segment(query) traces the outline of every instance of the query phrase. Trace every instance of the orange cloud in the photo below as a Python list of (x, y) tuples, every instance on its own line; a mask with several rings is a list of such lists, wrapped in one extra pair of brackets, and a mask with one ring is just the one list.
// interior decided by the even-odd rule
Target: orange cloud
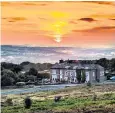
[(5, 6), (10, 5), (10, 2), (1, 2), (1, 6)]
[(77, 24), (77, 21), (72, 20), (68, 23), (73, 24)]
[(7, 18), (1, 18), (4, 20), (8, 20), (8, 22), (13, 22), (26, 20), (26, 18), (22, 17), (9, 17)]
[(12, 17), (8, 19), (11, 19), (9, 20), (19, 21), (26, 20), (26, 18), (22, 17)]
[(108, 32), (110, 32), (110, 30), (115, 32), (115, 26), (105, 26), (101, 27), (96, 27), (91, 29), (81, 30), (71, 30), (74, 32), (90, 32), (88, 33), (97, 32), (104, 32), (106, 30)]
[(104, 18), (108, 18), (106, 19), (111, 18), (115, 18), (115, 14), (92, 14), (94, 15), (90, 15), (90, 17), (97, 18), (97, 19)]
[[(115, 6), (115, 2), (102, 1), (88, 1), (88, 3), (94, 3), (104, 5), (111, 5)], [(86, 0), (85, 2), (87, 2)]]
[(115, 20), (114, 17), (113, 19), (109, 19), (111, 20)]

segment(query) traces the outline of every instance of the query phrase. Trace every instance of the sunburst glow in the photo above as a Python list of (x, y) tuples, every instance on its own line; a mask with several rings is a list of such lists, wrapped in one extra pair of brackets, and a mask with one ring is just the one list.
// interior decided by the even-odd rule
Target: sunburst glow
[(62, 38), (61, 40), (61, 36), (62, 35), (58, 34), (54, 36), (56, 38), (54, 40), (59, 43), (60, 41), (61, 43)]

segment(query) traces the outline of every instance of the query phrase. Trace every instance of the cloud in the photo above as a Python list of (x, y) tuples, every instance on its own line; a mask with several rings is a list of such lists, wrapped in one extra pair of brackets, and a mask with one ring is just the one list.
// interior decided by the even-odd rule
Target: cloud
[(36, 5), (37, 6), (44, 6), (48, 5), (48, 2), (25, 2), (21, 4), (31, 6), (35, 5), (34, 6)]
[(44, 4), (39, 4), (42, 6), (46, 6), (48, 4), (42, 3)]
[(48, 20), (48, 19), (40, 17), (37, 17), (41, 20)]
[(94, 32), (104, 30), (115, 30), (115, 26), (105, 26), (101, 27), (96, 27), (91, 29), (81, 30), (71, 30), (74, 32)]
[(5, 20), (6, 19), (8, 18), (1, 18)]
[(13, 5), (13, 6), (20, 5), (33, 6), (39, 6), (37, 5), (41, 6), (45, 6), (48, 5), (48, 2), (34, 2), (31, 1), (27, 2), (2, 2), (2, 6)]
[(78, 20), (80, 20), (90, 22), (97, 21), (92, 18), (82, 18)]
[(103, 27), (98, 27), (94, 29), (115, 29), (115, 26), (107, 26)]
[(98, 4), (107, 5), (111, 5), (115, 6), (115, 2), (102, 1), (83, 1), (85, 2)]
[(115, 18), (111, 19), (109, 20), (115, 20)]
[(4, 6), (10, 5), (10, 2), (1, 2), (1, 5)]
[(11, 20), (17, 21), (26, 20), (26, 18), (22, 17), (12, 17)]
[(24, 17), (9, 17), (7, 18), (1, 18), (7, 20), (9, 21), (7, 22), (12, 22), (21, 21), (28, 20)]
[(10, 22), (16, 22), (12, 20), (9, 20), (11, 21), (7, 21)]
[(70, 24), (77, 24), (77, 22), (73, 20), (69, 21)]
[(100, 19), (98, 18), (108, 18), (106, 19), (111, 18), (115, 18), (115, 14), (114, 13), (112, 14), (95, 14), (89, 16), (91, 17)]
[(37, 5), (37, 4), (30, 2), (27, 2), (23, 3), (23, 5)]
[(79, 59), (97, 59), (105, 57), (106, 58), (110, 58), (110, 59), (115, 57), (115, 48), (110, 48), (106, 49), (100, 48), (80, 48), (74, 47), (76, 48), (68, 47), (33, 47), (17, 46), (1, 46), (1, 61), (6, 62), (4, 61), (9, 62), (20, 63), (27, 60), (28, 58), (28, 61), (36, 63), (39, 62), (58, 62), (59, 59), (63, 59), (66, 60), (69, 59), (67, 58), (76, 60)]

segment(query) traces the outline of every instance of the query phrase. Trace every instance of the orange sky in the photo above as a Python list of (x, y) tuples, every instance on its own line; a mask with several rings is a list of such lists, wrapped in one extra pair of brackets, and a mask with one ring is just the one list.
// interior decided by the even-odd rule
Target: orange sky
[(12, 45), (22, 45), (43, 46), (66, 46), (85, 47), (97, 47), (95, 48), (102, 47), (106, 48), (111, 47), (115, 47), (115, 2), (2, 2), (2, 46), (3, 44)]

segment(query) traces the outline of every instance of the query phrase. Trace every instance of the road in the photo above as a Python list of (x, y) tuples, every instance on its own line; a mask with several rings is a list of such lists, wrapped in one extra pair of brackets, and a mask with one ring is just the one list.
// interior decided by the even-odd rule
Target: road
[(39, 92), (46, 91), (57, 90), (65, 88), (67, 86), (75, 86), (78, 84), (61, 84), (59, 85), (47, 85), (39, 86), (35, 86), (32, 88), (23, 88), (11, 89), (5, 90), (1, 90), (1, 95), (5, 95), (14, 94), (19, 94), (26, 93)]

